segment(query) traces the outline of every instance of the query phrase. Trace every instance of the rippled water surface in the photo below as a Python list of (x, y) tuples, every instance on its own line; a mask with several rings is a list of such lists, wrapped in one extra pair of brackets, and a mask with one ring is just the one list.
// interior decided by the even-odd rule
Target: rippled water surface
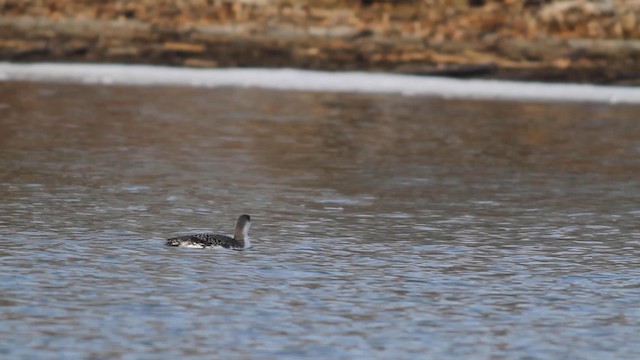
[[(415, 97), (294, 93), (239, 89), (137, 88), (4, 82), (0, 90), (0, 357), (16, 359), (291, 358), (351, 359), (355, 358), (638, 359), (640, 350), (640, 107), (457, 101)], [(243, 251), (166, 248), (162, 240), (170, 236), (212, 230), (230, 235), (236, 216), (251, 213), (253, 248)]]

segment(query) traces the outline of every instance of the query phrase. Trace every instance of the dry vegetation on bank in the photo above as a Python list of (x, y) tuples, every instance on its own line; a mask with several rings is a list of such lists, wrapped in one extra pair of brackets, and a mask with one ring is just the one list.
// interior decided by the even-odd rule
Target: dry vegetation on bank
[(280, 66), (338, 70), (357, 69), (445, 75), (625, 83), (640, 84), (640, 0), (546, 0), (398, 0), (394, 1), (298, 0), (140, 0), (136, 1), (118, 0), (0, 0), (0, 58), (16, 61), (52, 60), (147, 63), (195, 66)]

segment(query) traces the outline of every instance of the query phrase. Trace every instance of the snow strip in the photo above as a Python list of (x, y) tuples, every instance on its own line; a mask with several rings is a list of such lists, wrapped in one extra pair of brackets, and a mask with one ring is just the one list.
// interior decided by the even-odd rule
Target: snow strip
[(25, 64), (0, 62), (0, 81), (17, 81), (69, 82), (76, 83), (116, 85), (151, 86), (157, 85), (168, 86), (175, 85), (201, 87), (249, 87), (279, 90), (325, 92), (364, 93), (381, 93), (411, 95), (420, 95), (453, 98), (534, 101), (619, 103), (640, 104), (640, 88), (635, 87), (523, 82), (491, 80), (466, 80), (437, 77), (380, 73), (352, 72), (329, 72), (287, 69), (253, 69), (249, 68), (213, 69), (203, 69), (168, 67), (164, 66), (43, 63)]

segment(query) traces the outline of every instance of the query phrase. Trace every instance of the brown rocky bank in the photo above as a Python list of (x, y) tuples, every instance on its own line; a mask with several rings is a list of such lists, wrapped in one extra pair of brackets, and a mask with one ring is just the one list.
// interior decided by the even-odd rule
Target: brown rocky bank
[(357, 0), (236, 0), (107, 0), (0, 0), (0, 59), (19, 62), (42, 61), (108, 62), (206, 67), (290, 67), (327, 70), (361, 70), (471, 77), (628, 84), (640, 85), (640, 0), (555, 0), (399, 0), (393, 1)]

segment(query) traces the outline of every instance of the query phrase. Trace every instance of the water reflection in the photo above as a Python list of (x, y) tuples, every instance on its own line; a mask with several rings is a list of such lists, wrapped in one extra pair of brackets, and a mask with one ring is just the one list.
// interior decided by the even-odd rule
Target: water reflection
[[(0, 83), (0, 305), (1, 353), (11, 357), (162, 357), (335, 358), (497, 357), (516, 358), (599, 357), (632, 358), (640, 352), (635, 340), (640, 314), (634, 310), (639, 297), (640, 231), (637, 226), (640, 215), (640, 131), (634, 107), (458, 101), (393, 96), (293, 93), (240, 89), (131, 88), (49, 84)], [(240, 212), (253, 215), (254, 250), (242, 252), (211, 252), (164, 248), (162, 238), (180, 233), (213, 229), (230, 234), (230, 226)]]

